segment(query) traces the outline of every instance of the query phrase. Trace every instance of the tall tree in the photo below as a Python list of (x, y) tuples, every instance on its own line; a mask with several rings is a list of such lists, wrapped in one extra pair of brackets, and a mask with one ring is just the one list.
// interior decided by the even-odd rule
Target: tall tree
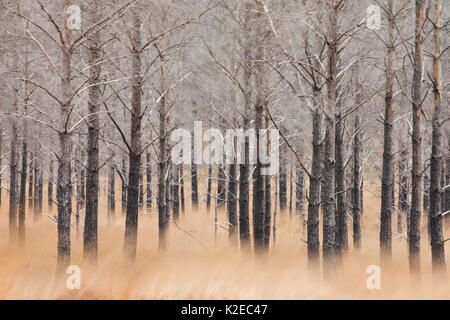
[(443, 274), (445, 271), (445, 258), (444, 243), (442, 225), (441, 198), (442, 194), (441, 187), (442, 147), (442, 126), (441, 117), (442, 101), (441, 60), (441, 34), (442, 24), (441, 20), (442, 0), (435, 0), (434, 42), (433, 63), (433, 82), (434, 104), (434, 112), (432, 124), (433, 128), (432, 139), (432, 149), (430, 173), (430, 210), (429, 214), (430, 218), (431, 243), (432, 257), (432, 264), (433, 276), (440, 281), (446, 278)]
[(412, 111), (413, 121), (412, 144), (412, 184), (411, 195), (409, 245), (409, 263), (411, 273), (420, 278), (420, 226), (421, 214), (422, 184), (422, 139), (421, 126), (422, 104), (423, 103), (422, 92), (423, 62), (423, 44), (424, 0), (415, 0), (415, 34), (414, 57), (412, 89)]
[(394, 198), (392, 198), (394, 186), (393, 175), (394, 175), (393, 152), (393, 121), (394, 103), (393, 99), (394, 81), (394, 68), (395, 46), (394, 30), (395, 20), (395, 0), (389, 0), (387, 12), (388, 26), (388, 39), (386, 44), (387, 48), (386, 66), (385, 75), (386, 73), (385, 96), (384, 127), (383, 158), (382, 181), (381, 198), (380, 231), (380, 253), (382, 263), (389, 262), (392, 256), (392, 227), (391, 222)]

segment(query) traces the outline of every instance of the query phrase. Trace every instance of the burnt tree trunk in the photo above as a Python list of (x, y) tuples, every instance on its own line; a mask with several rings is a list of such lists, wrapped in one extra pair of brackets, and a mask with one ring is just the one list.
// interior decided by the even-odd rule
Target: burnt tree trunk
[(109, 169), (109, 174), (108, 195), (108, 207), (107, 218), (108, 224), (110, 224), (114, 222), (115, 216), (115, 168), (113, 164), (110, 164)]
[(209, 164), (208, 168), (207, 187), (207, 192), (206, 197), (207, 195), (206, 202), (207, 214), (209, 214), (211, 204), (211, 200), (212, 182), (212, 164)]
[(308, 267), (312, 270), (317, 269), (319, 266), (320, 253), (319, 230), (319, 218), (320, 194), (320, 190), (322, 178), (322, 173), (321, 156), (322, 150), (321, 141), (322, 121), (322, 117), (317, 107), (313, 113), (313, 137), (312, 146), (313, 150), (312, 157), (312, 166), (311, 175), (309, 178), (309, 196), (308, 207), (307, 230), (307, 241), (308, 263)]
[(126, 164), (125, 155), (122, 159), (121, 174), (121, 200), (122, 212), (123, 214), (126, 213), (127, 199), (127, 183), (126, 179), (127, 175), (127, 168)]
[(142, 118), (141, 103), (142, 88), (141, 61), (141, 30), (142, 24), (138, 5), (132, 8), (132, 30), (131, 43), (132, 47), (131, 58), (132, 69), (131, 90), (131, 129), (129, 159), (129, 173), (127, 189), (127, 204), (125, 228), (124, 243), (124, 253), (127, 259), (134, 262), (136, 257), (138, 225), (139, 180), (141, 160), (141, 122)]
[[(18, 134), (17, 123), (15, 119), (11, 120), (12, 124), (11, 132), (10, 153), (10, 160), (9, 167), (10, 173), (9, 180), (9, 242), (12, 243), (16, 242), (17, 232), (17, 195), (18, 187), (17, 174), (18, 168), (17, 170), (18, 161), (17, 156)], [(17, 107), (17, 92), (15, 92), (14, 101), (14, 106)]]
[(30, 152), (29, 154), (30, 158), (30, 162), (28, 170), (29, 170), (29, 175), (28, 173), (29, 178), (28, 185), (28, 207), (31, 209), (33, 205), (34, 200), (33, 202), (34, 197), (33, 196), (34, 176), (34, 157), (32, 153)]
[(146, 205), (147, 209), (151, 209), (152, 207), (152, 184), (151, 186), (152, 180), (152, 174), (151, 159), (151, 155), (149, 151), (147, 151), (146, 156), (146, 190), (147, 194)]
[(336, 165), (335, 176), (336, 186), (337, 208), (336, 216), (337, 224), (337, 254), (341, 255), (348, 251), (348, 238), (347, 215), (346, 190), (345, 164), (344, 135), (344, 124), (339, 110), (336, 116), (335, 150), (335, 157)]
[[(96, 265), (98, 256), (98, 215), (99, 181), (99, 134), (100, 130), (99, 115), (101, 99), (101, 89), (98, 83), (101, 82), (101, 63), (98, 62), (101, 60), (100, 36), (99, 32), (94, 32), (89, 38), (90, 71), (88, 111), (90, 115), (88, 123), (87, 152), (86, 181), (86, 204), (85, 211), (83, 253), (84, 258), (90, 263)], [(89, 9), (91, 18), (94, 23), (100, 20), (97, 5)], [(111, 215), (108, 210), (108, 217)]]
[(415, 40), (414, 63), (414, 71), (412, 85), (412, 106), (413, 122), (412, 145), (412, 186), (411, 197), (410, 220), (409, 255), (409, 263), (411, 273), (420, 278), (420, 230), (422, 189), (422, 136), (421, 131), (422, 95), (423, 59), (422, 50), (423, 36), (422, 38), (424, 0), (415, 0)]
[(435, 0), (435, 7), (434, 43), (433, 66), (433, 76), (434, 84), (433, 88), (434, 96), (434, 114), (432, 124), (433, 128), (432, 135), (432, 149), (430, 173), (430, 213), (429, 211), (431, 238), (432, 262), (433, 277), (438, 281), (446, 281), (445, 270), (445, 257), (441, 210), (441, 184), (442, 148), (442, 126), (441, 119), (442, 97), (441, 66), (441, 31), (442, 25), (441, 20), (442, 0)]
[(337, 13), (340, 2), (336, 0), (330, 1), (328, 33), (327, 40), (328, 44), (327, 81), (327, 100), (325, 122), (324, 178), (323, 229), (323, 270), (325, 279), (333, 281), (336, 277), (336, 247), (337, 243), (336, 234), (336, 212), (335, 189), (335, 170), (336, 166), (335, 159), (335, 128), (336, 124), (335, 120), (336, 102), (336, 81), (338, 52), (337, 33)]
[(53, 157), (50, 161), (49, 168), (48, 187), (48, 204), (49, 210), (51, 210), (53, 206), (54, 196), (53, 197), (54, 178), (54, 162)]
[(394, 81), (394, 57), (395, 53), (394, 48), (394, 25), (395, 21), (394, 12), (395, 8), (394, 4), (394, 0), (389, 0), (388, 21), (388, 37), (386, 70), (385, 97), (384, 128), (383, 156), (382, 175), (381, 202), (380, 227), (380, 253), (382, 262), (389, 262), (392, 257), (392, 214), (394, 199), (392, 198), (394, 185), (393, 176), (394, 172), (393, 157), (393, 111), (394, 103), (393, 99)]

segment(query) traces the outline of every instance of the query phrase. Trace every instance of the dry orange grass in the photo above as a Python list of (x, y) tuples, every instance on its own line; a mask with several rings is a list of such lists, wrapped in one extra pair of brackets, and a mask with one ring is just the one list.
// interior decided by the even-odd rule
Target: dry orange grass
[[(219, 227), (216, 243), (214, 239), (214, 211), (207, 214), (204, 208), (196, 212), (189, 210), (182, 217), (180, 225), (185, 231), (179, 229), (174, 225), (170, 226), (169, 251), (160, 253), (157, 248), (157, 216), (154, 211), (139, 217), (138, 249), (136, 263), (131, 265), (123, 261), (122, 254), (124, 219), (120, 212), (119, 201), (115, 224), (111, 226), (106, 225), (106, 203), (103, 195), (100, 206), (99, 245), (99, 261), (96, 273), (83, 265), (82, 252), (82, 233), (77, 239), (76, 231), (72, 228), (72, 264), (80, 265), (82, 273), (81, 290), (70, 290), (55, 286), (54, 277), (56, 261), (56, 223), (44, 216), (36, 225), (32, 221), (32, 213), (28, 212), (26, 246), (21, 250), (8, 246), (8, 207), (5, 196), (0, 215), (0, 299), (387, 299), (450, 299), (449, 287), (433, 288), (431, 280), (431, 256), (425, 228), (423, 229), (422, 256), (422, 281), (420, 285), (410, 283), (406, 243), (405, 239), (393, 238), (393, 264), (390, 271), (382, 270), (382, 290), (367, 290), (366, 281), (369, 275), (365, 273), (368, 265), (379, 265), (378, 233), (379, 199), (366, 192), (363, 228), (363, 248), (359, 254), (351, 248), (338, 272), (339, 276), (338, 283), (332, 287), (323, 283), (320, 276), (311, 275), (306, 269), (306, 245), (302, 240), (302, 228), (300, 218), (282, 214), (278, 216), (277, 242), (271, 250), (267, 261), (262, 261), (229, 247), (227, 231)], [(220, 212), (219, 221), (226, 221), (225, 212)], [(56, 206), (50, 211), (45, 205), (43, 213), (56, 212)], [(206, 249), (184, 231), (203, 243)], [(351, 243), (351, 224), (349, 234)]]

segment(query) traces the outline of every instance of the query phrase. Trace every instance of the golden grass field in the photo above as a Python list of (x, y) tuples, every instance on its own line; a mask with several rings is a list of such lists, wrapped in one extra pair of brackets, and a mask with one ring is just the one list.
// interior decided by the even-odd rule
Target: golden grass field
[[(393, 264), (390, 271), (382, 270), (382, 290), (367, 290), (366, 281), (369, 276), (366, 272), (367, 266), (379, 264), (378, 222), (379, 218), (379, 199), (368, 192), (365, 193), (363, 227), (363, 249), (359, 254), (351, 248), (351, 224), (349, 228), (350, 249), (338, 271), (338, 282), (332, 287), (325, 285), (320, 276), (314, 276), (306, 269), (306, 245), (302, 240), (302, 225), (299, 217), (285, 213), (278, 216), (277, 243), (271, 249), (267, 261), (262, 261), (228, 246), (228, 237), (226, 229), (218, 228), (217, 242), (214, 241), (214, 213), (212, 209), (208, 215), (202, 206), (197, 213), (189, 209), (182, 215), (180, 226), (208, 247), (207, 250), (190, 236), (171, 223), (170, 229), (169, 246), (168, 252), (159, 252), (157, 246), (157, 216), (155, 211), (139, 216), (138, 249), (135, 265), (124, 262), (122, 258), (124, 220), (118, 201), (115, 224), (108, 226), (106, 222), (106, 199), (102, 188), (99, 215), (99, 261), (96, 273), (83, 265), (82, 250), (82, 232), (77, 238), (76, 229), (72, 228), (72, 263), (81, 266), (81, 290), (69, 290), (55, 285), (54, 277), (56, 262), (56, 223), (44, 216), (37, 224), (32, 222), (32, 213), (28, 212), (26, 246), (22, 249), (8, 246), (8, 202), (4, 190), (0, 216), (0, 299), (450, 299), (449, 287), (433, 288), (431, 278), (431, 255), (428, 243), (424, 218), (422, 244), (422, 280), (420, 284), (410, 283), (406, 241), (395, 237), (393, 241)], [(44, 213), (56, 213), (56, 207), (48, 209), (44, 195)], [(218, 221), (227, 221), (224, 212), (220, 212)], [(445, 236), (449, 237), (450, 233), (447, 228)], [(394, 230), (397, 220), (393, 219)], [(449, 256), (447, 247), (447, 263)]]

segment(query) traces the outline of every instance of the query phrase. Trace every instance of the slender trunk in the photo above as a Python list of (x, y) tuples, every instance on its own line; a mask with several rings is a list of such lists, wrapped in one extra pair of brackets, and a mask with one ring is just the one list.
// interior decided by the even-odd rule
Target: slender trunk
[(139, 6), (134, 6), (132, 9), (133, 24), (132, 33), (132, 51), (131, 62), (132, 66), (131, 93), (131, 131), (129, 157), (129, 173), (127, 191), (127, 204), (125, 228), (124, 243), (124, 253), (127, 259), (134, 263), (136, 256), (138, 225), (138, 211), (139, 189), (139, 179), (141, 160), (141, 121), (142, 117), (141, 104), (142, 86), (141, 63), (141, 30), (142, 24), (140, 15)]
[(174, 173), (173, 178), (173, 192), (172, 196), (173, 200), (173, 217), (174, 221), (179, 222), (179, 190), (180, 170), (180, 166), (173, 165), (173, 169)]
[(278, 176), (275, 176), (275, 183), (274, 187), (275, 191), (274, 200), (274, 205), (273, 224), (272, 228), (273, 238), (273, 248), (275, 247), (276, 241), (276, 228), (277, 220), (278, 202)]
[(212, 164), (209, 164), (208, 170), (207, 187), (207, 197), (206, 202), (207, 214), (209, 214), (211, 204), (212, 178)]
[(109, 174), (108, 195), (108, 209), (107, 216), (108, 224), (110, 224), (114, 222), (115, 216), (115, 168), (113, 164), (112, 163), (109, 167)]
[(30, 152), (29, 154), (30, 158), (30, 162), (28, 170), (29, 170), (29, 174), (28, 189), (28, 207), (31, 209), (33, 205), (34, 200), (33, 202), (34, 197), (33, 196), (34, 176), (34, 157), (32, 153)]
[(441, 210), (441, 169), (443, 156), (441, 151), (442, 149), (442, 126), (441, 119), (442, 97), (441, 66), (441, 31), (442, 25), (441, 20), (442, 0), (435, 0), (435, 7), (434, 44), (433, 64), (434, 96), (434, 113), (432, 125), (433, 126), (432, 139), (432, 149), (430, 173), (430, 210), (429, 214), (430, 218), (431, 242), (432, 256), (432, 264), (433, 276), (437, 282), (446, 281), (445, 270), (445, 257)]
[(42, 167), (40, 159), (36, 158), (37, 161), (35, 162), (34, 169), (34, 177), (35, 175), (34, 184), (34, 217), (34, 221), (35, 221), (39, 220), (42, 215), (42, 203), (41, 198), (42, 190), (41, 192), (42, 186)]
[(408, 161), (406, 148), (402, 145), (399, 153), (398, 162), (399, 181), (398, 184), (398, 203), (397, 232), (401, 235), (403, 232), (403, 221), (407, 214), (408, 210), (408, 188), (409, 190), (408, 183)]
[(324, 187), (323, 224), (323, 267), (325, 279), (333, 281), (336, 277), (336, 212), (335, 189), (335, 129), (336, 89), (337, 60), (338, 56), (337, 51), (337, 22), (338, 0), (332, 0), (330, 4), (328, 32), (328, 60), (327, 93), (328, 97), (325, 121), (326, 128), (325, 133), (324, 168)]
[(292, 165), (289, 170), (289, 211), (291, 218), (292, 216), (292, 206), (293, 200), (292, 202), (293, 190), (293, 170)]
[[(308, 263), (308, 268), (315, 271), (319, 266), (320, 253), (319, 226), (319, 216), (320, 196), (320, 192), (322, 177), (322, 166), (321, 161), (322, 145), (321, 147), (322, 116), (317, 107), (313, 113), (313, 138), (312, 147), (313, 147), (311, 176), (309, 178), (309, 196), (308, 207), (307, 230), (307, 241)], [(319, 93), (315, 93), (316, 96)]]
[[(101, 97), (101, 88), (97, 83), (101, 82), (101, 63), (98, 62), (101, 60), (100, 36), (99, 32), (95, 32), (89, 38), (90, 71), (88, 111), (90, 115), (88, 123), (87, 159), (86, 176), (86, 202), (84, 228), (83, 257), (96, 266), (98, 257), (98, 220), (99, 176), (99, 139), (100, 125), (98, 113), (100, 109)], [(99, 21), (98, 8), (96, 4), (89, 10), (93, 22)]]
[[(192, 152), (191, 173), (191, 194), (192, 208), (195, 210), (199, 209), (198, 208), (198, 184), (197, 169), (197, 165), (194, 161), (194, 138), (192, 135), (192, 148), (191, 152)], [(194, 121), (196, 120), (195, 118)]]
[(19, 202), (18, 225), (18, 242), (19, 246), (23, 246), (25, 243), (25, 230), (26, 210), (25, 206), (26, 202), (26, 189), (27, 167), (27, 138), (25, 133), (23, 138), (22, 147), (22, 158), (20, 186)]
[(151, 157), (150, 153), (151, 152), (147, 151), (146, 156), (146, 188), (147, 194), (146, 205), (147, 209), (151, 209), (152, 207), (152, 188), (151, 184), (152, 176)]
[[(17, 232), (17, 167), (18, 163), (17, 156), (17, 151), (16, 147), (18, 143), (17, 123), (15, 119), (12, 119), (12, 130), (10, 146), (10, 162), (9, 167), (10, 171), (9, 182), (9, 242), (12, 243), (16, 242)], [(15, 92), (14, 101), (14, 107), (17, 107), (17, 92)]]
[(122, 212), (123, 214), (126, 213), (127, 201), (127, 181), (125, 180), (127, 176), (127, 170), (125, 156), (122, 158), (121, 177), (121, 198)]
[(389, 42), (387, 48), (387, 52), (385, 94), (384, 130), (383, 157), (382, 179), (381, 200), (380, 229), (380, 248), (381, 262), (386, 263), (390, 262), (392, 255), (392, 213), (394, 201), (392, 197), (394, 185), (393, 176), (394, 171), (393, 164), (393, 111), (394, 103), (393, 99), (394, 79), (394, 57), (395, 53), (394, 48), (394, 25), (395, 21), (394, 13), (395, 7), (394, 0), (389, 0), (388, 22), (388, 32)]
[[(353, 172), (352, 176), (353, 180), (352, 205), (353, 233), (353, 244), (354, 248), (358, 250), (361, 249), (362, 242), (361, 217), (361, 194), (360, 190), (361, 186), (361, 132), (360, 134), (361, 127), (360, 122), (361, 124), (359, 109), (355, 111), (354, 128), (355, 134), (353, 145)], [(359, 103), (359, 92), (356, 100), (358, 105)], [(358, 92), (360, 89), (358, 85)]]
[(337, 221), (337, 255), (340, 256), (348, 251), (348, 238), (347, 215), (346, 193), (345, 171), (344, 129), (343, 119), (341, 117), (340, 111), (336, 115), (335, 152), (336, 168), (335, 172), (337, 207), (336, 217)]
[(49, 210), (51, 210), (53, 206), (53, 200), (54, 202), (53, 196), (54, 178), (54, 162), (53, 157), (50, 161), (49, 168), (48, 187), (48, 204)]
[[(272, 205), (271, 196), (271, 183), (272, 175), (265, 175), (265, 193), (264, 197), (265, 201), (265, 206), (264, 210), (265, 214), (264, 227), (264, 243), (266, 251), (268, 251), (270, 246), (271, 222)], [(266, 104), (265, 123), (265, 127), (267, 131), (267, 156), (269, 159), (271, 147), (270, 124), (270, 116), (269, 111), (270, 105), (270, 101), (268, 97), (270, 90), (268, 80), (266, 77)]]
[(237, 212), (237, 174), (236, 165), (234, 161), (229, 167), (229, 175), (228, 173), (229, 178), (227, 194), (227, 210), (229, 226), (229, 241), (232, 246), (237, 246), (238, 244), (237, 231), (238, 233)]
[(280, 164), (279, 185), (279, 194), (280, 212), (282, 213), (286, 210), (287, 202), (287, 161), (285, 158), (285, 156), (287, 152), (285, 145), (283, 145), (280, 149)]
[(183, 214), (185, 211), (185, 200), (184, 183), (184, 167), (182, 163), (180, 166), (180, 194), (181, 210)]
[(144, 204), (144, 165), (142, 161), (141, 161), (139, 169), (139, 198), (138, 203), (139, 201), (139, 207), (142, 208)]
[(412, 145), (412, 190), (411, 197), (410, 220), (409, 257), (410, 272), (420, 280), (420, 228), (421, 212), (422, 186), (422, 136), (421, 132), (422, 96), (422, 73), (423, 66), (422, 45), (423, 39), (422, 35), (423, 23), (423, 12), (424, 0), (415, 0), (416, 19), (415, 26), (415, 43), (414, 66), (414, 71), (412, 85), (412, 106), (413, 122)]

